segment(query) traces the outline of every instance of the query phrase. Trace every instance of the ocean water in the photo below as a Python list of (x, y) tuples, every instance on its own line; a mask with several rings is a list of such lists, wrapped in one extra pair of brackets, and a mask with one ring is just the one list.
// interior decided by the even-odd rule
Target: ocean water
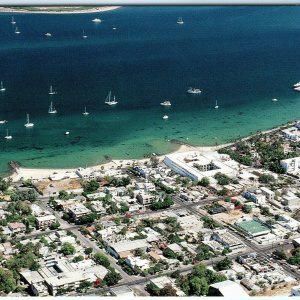
[[(28, 167), (74, 167), (97, 164), (112, 158), (140, 158), (149, 153), (167, 153), (177, 148), (167, 140), (173, 139), (196, 145), (210, 145), (227, 142), (239, 136), (245, 136), (258, 130), (268, 129), (300, 117), (300, 94), (292, 90), (291, 85), (300, 80), (300, 7), (283, 6), (245, 7), (126, 7), (99, 14), (51, 15), (35, 14), (13, 14), (21, 34), (17, 36), (10, 21), (12, 14), (0, 14), (0, 77), (7, 90), (0, 95), (0, 119), (7, 119), (8, 123), (0, 126), (0, 174), (8, 172), (7, 163), (13, 159)], [(114, 107), (109, 107), (103, 102), (110, 89), (120, 103)], [(189, 86), (200, 87), (202, 95), (190, 95), (185, 92)], [(24, 125), (26, 113), (30, 114), (31, 121), (35, 123), (34, 129), (26, 129)], [(51, 100), (58, 111), (58, 115), (49, 115), (47, 112)], [(58, 92), (55, 96), (48, 96), (48, 90), (51, 83)], [(167, 99), (173, 103), (169, 109), (158, 104)], [(98, 25), (90, 21), (99, 15), (103, 22)], [(5, 140), (6, 128), (13, 137), (10, 141)], [(183, 26), (175, 23), (180, 15), (185, 22)], [(90, 113), (86, 118), (82, 114), (85, 105)], [(81, 39), (82, 29), (89, 35), (87, 39)], [(219, 110), (214, 110), (215, 100), (218, 100)], [(51, 39), (45, 36), (46, 31), (52, 33)], [(170, 117), (167, 121), (161, 118), (166, 114)], [(278, 98), (278, 102), (272, 102), (271, 98)], [(67, 130), (71, 132), (69, 136), (64, 135)]]

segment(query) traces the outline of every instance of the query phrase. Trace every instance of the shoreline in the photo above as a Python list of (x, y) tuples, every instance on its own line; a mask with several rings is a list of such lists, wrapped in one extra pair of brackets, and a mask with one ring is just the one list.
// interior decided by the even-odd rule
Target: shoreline
[[(42, 10), (32, 11), (24, 9), (19, 9), (8, 7), (0, 7), (0, 13), (15, 13), (42, 14), (76, 14), (93, 13), (97, 13), (109, 11), (117, 9), (121, 7), (122, 6), (102, 6), (100, 7), (95, 7), (88, 9), (82, 9), (66, 11), (56, 11), (46, 10), (50, 8), (48, 7), (41, 7), (41, 9), (45, 9), (44, 11)], [(58, 8), (60, 6), (54, 6)]]
[[(17, 167), (12, 169), (12, 173), (4, 178), (10, 178), (13, 182), (17, 182), (21, 180), (21, 178), (27, 179), (38, 180), (42, 180), (48, 178), (51, 174), (58, 173), (75, 172), (79, 167), (71, 168), (35, 168)], [(206, 146), (195, 146), (187, 144), (182, 144), (173, 152), (158, 156), (157, 157), (161, 160), (167, 155), (174, 153), (182, 153), (191, 151), (208, 152), (216, 151), (222, 148), (224, 148), (235, 144), (238, 139), (234, 140), (236, 141), (218, 145)], [(96, 169), (102, 168), (105, 170), (113, 168), (130, 163), (130, 164), (136, 162), (142, 163), (148, 161), (150, 158), (144, 158), (140, 159), (114, 159), (108, 162), (101, 164), (91, 166), (87, 168)], [(262, 134), (267, 134), (278, 131), (283, 127), (291, 126), (297, 121), (295, 120), (289, 122), (273, 128), (262, 131), (260, 130), (253, 134), (240, 139), (238, 140), (245, 141), (255, 136)]]

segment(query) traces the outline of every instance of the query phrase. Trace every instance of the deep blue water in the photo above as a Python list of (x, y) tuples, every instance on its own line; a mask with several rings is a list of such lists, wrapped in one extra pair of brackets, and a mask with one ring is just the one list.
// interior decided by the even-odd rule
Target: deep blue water
[[(138, 158), (147, 153), (165, 153), (175, 148), (167, 139), (183, 140), (196, 145), (207, 145), (226, 142), (240, 135), (244, 136), (259, 129), (266, 129), (300, 117), (300, 95), (291, 89), (292, 84), (300, 80), (300, 7), (247, 7), (126, 7), (99, 14), (50, 15), (40, 14), (13, 14), (21, 34), (17, 36), (10, 21), (12, 14), (0, 14), (0, 77), (8, 91), (0, 95), (0, 119), (7, 119), (9, 123), (0, 126), (0, 173), (7, 171), (7, 161), (16, 160), (29, 167), (72, 167), (103, 162), (107, 157), (118, 158)], [(116, 94), (119, 104), (115, 107), (105, 106), (104, 100), (109, 90)], [(198, 96), (185, 93), (189, 86), (201, 87), (202, 94)], [(35, 128), (27, 129), (23, 126), (27, 112), (29, 112)], [(58, 111), (58, 115), (50, 116), (47, 112), (51, 99)], [(59, 94), (51, 98), (47, 92), (51, 83)], [(163, 108), (158, 104), (167, 99), (171, 100), (172, 108)], [(7, 127), (13, 136), (11, 142), (3, 138)], [(91, 20), (99, 15), (102, 20), (102, 24), (94, 24)], [(81, 116), (85, 105), (91, 114), (87, 117)], [(180, 15), (185, 22), (182, 26), (175, 23)], [(87, 39), (81, 39), (82, 29), (89, 35)], [(218, 111), (213, 109), (216, 98), (220, 107)], [(169, 121), (161, 120), (164, 114), (169, 114)], [(52, 38), (44, 37), (46, 32), (52, 32)], [(272, 103), (271, 98), (279, 98), (277, 103)], [(70, 130), (70, 136), (63, 135), (66, 130)]]

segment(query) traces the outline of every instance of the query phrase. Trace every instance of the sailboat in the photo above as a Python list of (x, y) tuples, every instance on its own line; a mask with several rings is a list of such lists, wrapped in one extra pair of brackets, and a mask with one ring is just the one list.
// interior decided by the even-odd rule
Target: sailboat
[(6, 131), (6, 136), (4, 138), (8, 140), (13, 138), (12, 137), (12, 136), (8, 134), (8, 128)]
[(53, 86), (51, 84), (49, 91), (48, 95), (49, 94), (50, 95), (54, 95), (58, 93), (53, 90)]
[(18, 28), (19, 27), (16, 27), (15, 32), (15, 34), (20, 34), (20, 32)]
[(81, 113), (85, 116), (89, 115), (89, 112), (87, 112), (86, 107), (85, 105), (85, 109), (83, 113)]
[(1, 80), (0, 86), (0, 90), (1, 92), (5, 92), (6, 88), (3, 86), (3, 82)]
[(88, 37), (85, 32), (84, 29), (82, 33), (82, 38), (86, 39)]
[(56, 114), (57, 112), (57, 111), (54, 107), (52, 102), (51, 101), (50, 106), (48, 112), (50, 114)]
[(215, 107), (213, 108), (218, 109), (219, 107), (216, 99)]
[(45, 35), (45, 36), (50, 37), (53, 35), (50, 33), (48, 31)]
[(14, 17), (13, 16), (11, 20), (11, 24), (14, 24), (12, 25), (16, 24), (15, 19), (14, 21)]
[(34, 123), (31, 123), (29, 119), (29, 114), (27, 114), (26, 121), (27, 122), (23, 125), (27, 128), (30, 128), (34, 126)]
[(181, 24), (180, 25), (184, 24), (184, 22), (182, 18), (183, 17), (179, 17), (177, 21), (177, 24)]
[(111, 90), (106, 98), (105, 104), (112, 106), (110, 105), (115, 105), (119, 102), (117, 102), (115, 96), (114, 96), (112, 101), (111, 99), (111, 94), (112, 96)]

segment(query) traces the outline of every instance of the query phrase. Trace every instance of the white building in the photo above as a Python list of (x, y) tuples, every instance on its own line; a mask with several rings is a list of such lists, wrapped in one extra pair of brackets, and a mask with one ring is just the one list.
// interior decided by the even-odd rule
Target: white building
[(299, 172), (300, 164), (299, 166), (300, 161), (300, 157), (294, 157), (296, 158), (292, 158), (283, 160), (280, 161), (280, 165), (282, 166), (286, 173), (295, 173)]
[(136, 267), (137, 267), (143, 271), (149, 268), (150, 266), (150, 261), (146, 259), (143, 259), (139, 257), (134, 257), (136, 256), (129, 255), (125, 260), (125, 261), (128, 265), (130, 267), (133, 269)]
[(298, 128), (293, 126), (294, 127), (292, 127), (282, 130), (283, 135), (284, 133), (284, 138), (287, 140), (295, 141), (299, 141), (300, 139), (300, 132)]
[(224, 281), (213, 284), (210, 285), (208, 295), (213, 296), (222, 296), (230, 298), (235, 297), (249, 297), (249, 296), (239, 283), (237, 283), (230, 280), (225, 280), (227, 281)]
[(36, 217), (36, 221), (38, 229), (42, 228), (46, 228), (48, 227), (55, 222), (56, 222), (56, 219), (54, 215), (46, 215), (42, 216)]
[(189, 177), (193, 180), (198, 181), (205, 177), (213, 177), (216, 173), (220, 172), (229, 176), (233, 177), (237, 175), (238, 165), (235, 161), (230, 160), (229, 156), (224, 154), (219, 154), (216, 152), (212, 152), (202, 153), (194, 151), (179, 153), (175, 153), (166, 155), (164, 159), (164, 163), (175, 172), (183, 176)]
[(265, 197), (267, 201), (274, 201), (275, 193), (269, 189), (265, 187), (261, 187), (260, 189), (262, 193)]
[(291, 296), (300, 296), (300, 285), (296, 286), (295, 286), (291, 288)]

